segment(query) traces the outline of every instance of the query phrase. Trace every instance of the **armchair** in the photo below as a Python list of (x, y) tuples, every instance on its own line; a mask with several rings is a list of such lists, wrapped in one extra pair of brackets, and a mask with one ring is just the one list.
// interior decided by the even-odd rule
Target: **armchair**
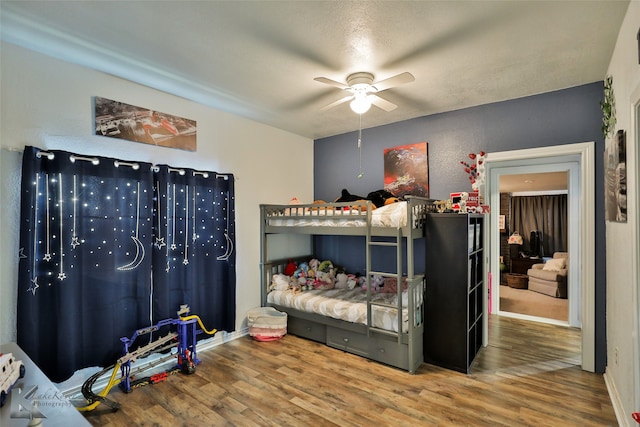
[(555, 252), (552, 259), (545, 263), (535, 264), (526, 272), (529, 278), (528, 283), (528, 289), (534, 291), (558, 298), (567, 298), (567, 284), (568, 256), (568, 252)]

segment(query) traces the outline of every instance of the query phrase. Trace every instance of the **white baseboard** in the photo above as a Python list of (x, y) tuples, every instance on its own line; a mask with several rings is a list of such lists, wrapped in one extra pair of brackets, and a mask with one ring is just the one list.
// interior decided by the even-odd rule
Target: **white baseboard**
[(615, 384), (611, 378), (607, 373), (606, 368), (603, 376), (612, 404), (618, 423), (619, 427), (631, 427), (628, 420), (628, 417), (625, 416), (623, 406), (618, 392), (616, 388)]

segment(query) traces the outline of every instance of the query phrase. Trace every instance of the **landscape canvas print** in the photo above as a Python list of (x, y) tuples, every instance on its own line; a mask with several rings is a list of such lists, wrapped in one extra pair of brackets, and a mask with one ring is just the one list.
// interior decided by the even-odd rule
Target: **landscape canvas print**
[(384, 149), (384, 189), (398, 197), (409, 195), (425, 197), (429, 197), (428, 161), (427, 142), (420, 142), (420, 143), (404, 145), (391, 148)]
[(95, 97), (95, 134), (97, 135), (166, 147), (192, 151), (196, 151), (196, 121), (145, 108), (135, 106), (101, 97)]

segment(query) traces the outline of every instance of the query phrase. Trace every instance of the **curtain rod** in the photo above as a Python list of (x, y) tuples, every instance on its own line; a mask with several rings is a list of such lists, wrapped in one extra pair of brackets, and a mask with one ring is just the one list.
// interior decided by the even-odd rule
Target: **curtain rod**
[(36, 157), (40, 159), (43, 155), (49, 159), (50, 160), (54, 159), (55, 156), (54, 153), (52, 153), (44, 151), (39, 151), (36, 153)]
[[(69, 156), (70, 161), (74, 162), (78, 160), (88, 161), (97, 166), (100, 162), (98, 157), (86, 157), (73, 154)], [(118, 160), (114, 160), (114, 167), (124, 166), (128, 166), (135, 170), (139, 169), (139, 164)], [(44, 150), (41, 150), (36, 153), (37, 158), (44, 156), (50, 160), (55, 159), (55, 154)], [(193, 176), (200, 175), (205, 178), (209, 178), (209, 172), (205, 171), (199, 171), (193, 170), (192, 172)], [(168, 172), (176, 172), (183, 176), (186, 172), (185, 169), (168, 167)], [(215, 178), (221, 178), (228, 180), (231, 174), (223, 174), (215, 173)], [(151, 165), (151, 170), (154, 172), (159, 172), (159, 166), (155, 165)], [(17, 148), (9, 147), (9, 151), (25, 151)]]
[(76, 161), (77, 160), (89, 161), (90, 162), (94, 165), (96, 165), (100, 164), (100, 160), (96, 157), (86, 157), (82, 156), (70, 155), (69, 158), (72, 163)]
[(119, 165), (128, 166), (135, 170), (139, 169), (140, 167), (138, 163), (132, 163), (116, 160), (114, 162), (114, 166), (117, 167), (121, 166)]

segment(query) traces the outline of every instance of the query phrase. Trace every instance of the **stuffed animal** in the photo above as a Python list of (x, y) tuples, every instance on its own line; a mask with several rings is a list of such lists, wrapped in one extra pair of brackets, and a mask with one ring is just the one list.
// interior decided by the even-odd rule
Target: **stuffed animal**
[[(397, 293), (398, 289), (397, 280), (397, 278), (389, 277), (384, 279), (384, 283), (382, 289), (380, 289), (380, 292), (385, 293)], [(402, 286), (403, 290), (407, 290), (407, 284), (406, 277), (402, 277)]]
[(380, 275), (374, 275), (371, 280), (372, 286), (372, 290), (376, 291), (376, 292), (380, 290), (383, 287), (384, 283), (384, 277)]
[(309, 268), (307, 263), (303, 262), (298, 265), (296, 269), (293, 273), (292, 276), (293, 276), (299, 279), (302, 278), (306, 278), (308, 275)]
[(288, 276), (292, 276), (296, 270), (297, 269), (297, 265), (291, 259), (285, 268), (284, 273), (285, 274)]
[(467, 213), (467, 206), (466, 206), (469, 196), (468, 192), (461, 192), (460, 195), (460, 201), (458, 202), (459, 208), (459, 212), (462, 213)]
[[(335, 202), (353, 202), (353, 204), (348, 207), (345, 207), (344, 210), (353, 209), (355, 210), (366, 211), (367, 207), (367, 199), (362, 196), (350, 194), (347, 189), (343, 189), (340, 197), (335, 200)], [(371, 209), (375, 209), (375, 205), (373, 205)]]
[(340, 289), (347, 289), (348, 287), (348, 275), (345, 273), (338, 273), (336, 276), (335, 284), (335, 288)]
[(373, 209), (377, 208), (382, 207), (388, 204), (397, 202), (402, 200), (393, 194), (383, 189), (378, 190), (368, 193), (367, 197), (352, 194), (347, 190), (343, 188), (341, 196), (334, 202), (362, 202), (371, 201), (373, 204)]
[[(371, 286), (371, 292), (374, 293), (380, 291), (384, 284), (384, 277), (380, 275), (373, 275), (370, 280)], [(363, 290), (367, 290), (366, 282), (366, 278), (362, 286)]]
[(338, 273), (335, 278), (335, 288), (346, 289), (354, 289), (358, 283), (355, 275), (353, 274), (342, 273)]
[(354, 202), (363, 200), (367, 200), (367, 198), (362, 196), (356, 195), (351, 194), (347, 189), (343, 189), (341, 193), (341, 196), (334, 201), (337, 202)]
[(276, 290), (280, 291), (284, 290), (288, 290), (290, 286), (290, 276), (283, 274), (274, 274), (272, 277), (272, 281), (270, 286), (270, 290)]
[(384, 204), (385, 206), (393, 203), (397, 203), (401, 201), (402, 200), (396, 197), (390, 197), (384, 201)]
[(334, 280), (328, 272), (318, 271), (317, 270), (314, 285), (314, 289), (334, 289)]
[(358, 284), (358, 281), (356, 275), (352, 274), (348, 274), (347, 276), (348, 276), (347, 280), (348, 288), (351, 289), (355, 288)]
[(293, 278), (297, 280), (298, 283), (302, 285), (306, 285), (307, 281), (307, 276), (305, 271), (299, 268), (294, 272), (293, 277)]
[(332, 262), (329, 260), (325, 260), (321, 262), (317, 268), (317, 271), (326, 272), (330, 272), (330, 270), (334, 268)]
[(298, 269), (300, 269), (305, 272), (305, 275), (308, 271), (309, 267), (307, 263), (305, 262), (303, 262), (298, 265)]
[(296, 278), (292, 278), (291, 280), (289, 289), (291, 290), (291, 293), (296, 294), (306, 289), (306, 285), (301, 284)]
[(395, 202), (400, 200), (393, 195), (393, 194), (383, 189), (371, 192), (367, 195), (367, 199), (373, 202), (375, 206), (379, 208), (388, 204), (387, 200), (391, 200), (389, 203)]

